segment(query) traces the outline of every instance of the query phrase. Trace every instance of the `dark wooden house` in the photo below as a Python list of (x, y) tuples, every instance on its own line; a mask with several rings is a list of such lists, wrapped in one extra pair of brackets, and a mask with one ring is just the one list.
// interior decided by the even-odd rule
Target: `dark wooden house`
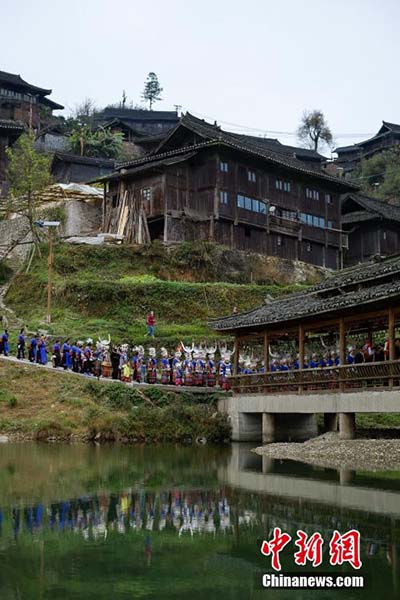
[(357, 193), (352, 192), (344, 195), (342, 199), (342, 229), (348, 233), (348, 247), (344, 254), (344, 265), (351, 265), (367, 261), (376, 256), (386, 257), (391, 255), (400, 253), (400, 207), (392, 205), (386, 202)]
[(65, 152), (55, 152), (51, 164), (51, 173), (55, 182), (60, 183), (85, 183), (99, 177), (113, 172), (116, 164), (115, 160), (111, 159), (88, 157), (80, 156)]
[(94, 129), (105, 128), (115, 132), (122, 133), (126, 153), (133, 158), (139, 157), (152, 151), (156, 148), (169, 131), (177, 125), (179, 117), (176, 111), (155, 111), (121, 108), (107, 107), (102, 111), (94, 115), (93, 122)]
[(221, 128), (186, 114), (179, 123), (148, 156), (120, 165), (117, 171), (104, 179), (106, 187), (103, 221), (105, 231), (124, 234), (128, 241), (137, 242), (158, 239), (168, 242), (202, 239), (215, 241), (233, 248), (293, 259), (333, 268), (340, 267), (347, 236), (341, 232), (340, 195), (355, 188), (351, 184), (326, 174), (316, 153), (280, 145), (279, 142), (224, 132)]
[(34, 132), (38, 132), (53, 110), (64, 109), (61, 105), (54, 102), (48, 98), (52, 91), (32, 85), (23, 80), (20, 75), (0, 71), (0, 198), (6, 189), (5, 175), (6, 159), (5, 149), (10, 146), (16, 141), (23, 131), (29, 128)]
[(338, 156), (335, 162), (336, 166), (343, 170), (344, 174), (351, 172), (359, 163), (362, 159), (369, 158), (376, 154), (392, 148), (400, 143), (400, 125), (382, 121), (382, 125), (378, 132), (372, 137), (366, 140), (350, 146), (336, 148), (335, 151)]

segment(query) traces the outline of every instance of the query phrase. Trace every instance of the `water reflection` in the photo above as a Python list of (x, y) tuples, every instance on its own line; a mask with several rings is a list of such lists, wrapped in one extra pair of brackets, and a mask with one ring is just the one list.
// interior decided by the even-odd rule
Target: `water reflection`
[[(398, 597), (399, 582), (400, 506), (400, 478), (395, 474), (357, 474), (345, 479), (338, 471), (313, 468), (289, 462), (266, 461), (242, 445), (235, 445), (228, 452), (215, 449), (50, 447), (27, 446), (6, 447), (0, 455), (0, 598), (53, 598), (188, 598), (263, 598), (266, 594), (255, 584), (260, 573), (269, 569), (259, 550), (259, 539), (269, 538), (276, 525), (294, 536), (299, 527), (310, 534), (318, 530), (327, 541), (335, 528), (342, 532), (354, 528), (360, 530), (363, 573), (369, 582), (362, 598), (372, 598), (383, 592), (387, 599)], [(329, 595), (311, 592), (274, 592), (275, 598), (358, 598), (355, 591)], [(289, 553), (282, 557), (285, 572), (293, 572), (293, 558)], [(29, 471), (36, 474), (40, 487), (28, 475)], [(326, 572), (328, 548), (325, 544), (324, 568)], [(40, 468), (46, 470), (41, 479)]]

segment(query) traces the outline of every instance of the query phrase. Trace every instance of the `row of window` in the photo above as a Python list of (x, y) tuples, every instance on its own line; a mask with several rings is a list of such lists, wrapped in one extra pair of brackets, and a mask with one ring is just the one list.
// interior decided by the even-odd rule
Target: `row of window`
[[(275, 179), (275, 189), (286, 192), (291, 192), (291, 182), (287, 180), (279, 179)], [(318, 190), (306, 187), (305, 194), (307, 198), (315, 200), (320, 200), (320, 193)], [(257, 181), (256, 172), (247, 169), (247, 177), (249, 182), (255, 183)], [(229, 171), (229, 167), (228, 162), (220, 161), (220, 171), (226, 173)], [(332, 195), (326, 192), (325, 197), (325, 201), (329, 204), (333, 204)]]
[(22, 100), (29, 102), (36, 103), (36, 96), (32, 95), (32, 96), (27, 94), (4, 88), (0, 88), (0, 96), (4, 97), (8, 97), (13, 99)]
[(237, 204), (238, 208), (242, 208), (250, 211), (262, 214), (267, 214), (267, 206), (265, 202), (252, 198), (238, 194), (237, 197)]
[[(285, 239), (283, 236), (279, 235), (277, 237), (277, 246), (284, 246), (285, 244)], [(311, 252), (312, 250), (312, 244), (309, 242), (307, 242), (306, 245), (306, 250), (307, 252)]]
[(279, 179), (276, 179), (275, 184), (276, 189), (279, 190), (286, 192), (290, 192), (291, 190), (291, 183), (292, 182)]
[(315, 227), (325, 228), (326, 226), (331, 229), (333, 228), (333, 223), (330, 219), (326, 222), (325, 218), (318, 216), (306, 213), (300, 212), (299, 214), (299, 218), (301, 222), (307, 225)]

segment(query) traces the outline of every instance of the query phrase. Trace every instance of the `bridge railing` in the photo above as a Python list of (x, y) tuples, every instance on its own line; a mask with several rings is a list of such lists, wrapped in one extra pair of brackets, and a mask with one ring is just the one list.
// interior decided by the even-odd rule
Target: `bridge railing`
[(269, 394), (290, 393), (299, 394), (317, 392), (350, 391), (369, 389), (391, 388), (400, 386), (400, 361), (383, 361), (385, 362), (367, 363), (321, 368), (260, 373), (237, 375), (230, 378), (231, 389), (236, 393), (264, 393)]

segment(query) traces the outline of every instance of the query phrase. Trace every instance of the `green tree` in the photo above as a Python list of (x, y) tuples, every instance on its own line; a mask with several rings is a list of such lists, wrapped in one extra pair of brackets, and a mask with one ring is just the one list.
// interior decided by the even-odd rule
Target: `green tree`
[(400, 204), (400, 148), (395, 147), (386, 151), (376, 154), (370, 158), (363, 159), (355, 170), (351, 174), (352, 181), (361, 187), (362, 191), (367, 194), (398, 204)]
[(28, 227), (36, 246), (39, 241), (38, 230), (34, 223), (38, 218), (38, 209), (41, 202), (41, 194), (51, 182), (51, 176), (50, 172), (51, 158), (46, 155), (35, 150), (34, 145), (34, 136), (30, 133), (23, 133), (14, 145), (6, 150), (8, 160), (7, 173), (7, 178), (9, 185), (9, 191), (7, 199), (7, 210), (25, 217), (27, 221)]
[(149, 102), (149, 110), (152, 110), (152, 105), (153, 107), (154, 102), (162, 100), (161, 94), (163, 90), (159, 83), (157, 76), (154, 72), (150, 72), (147, 77), (142, 95), (143, 99)]
[(93, 132), (88, 124), (77, 124), (74, 128), (69, 139), (71, 151), (82, 156), (101, 158), (119, 159), (123, 153), (123, 134), (119, 132), (113, 132), (108, 129), (99, 128), (98, 130)]
[(333, 136), (322, 111), (313, 109), (312, 111), (304, 111), (297, 131), (297, 135), (300, 142), (301, 143), (317, 151), (321, 143), (330, 147), (333, 142)]

